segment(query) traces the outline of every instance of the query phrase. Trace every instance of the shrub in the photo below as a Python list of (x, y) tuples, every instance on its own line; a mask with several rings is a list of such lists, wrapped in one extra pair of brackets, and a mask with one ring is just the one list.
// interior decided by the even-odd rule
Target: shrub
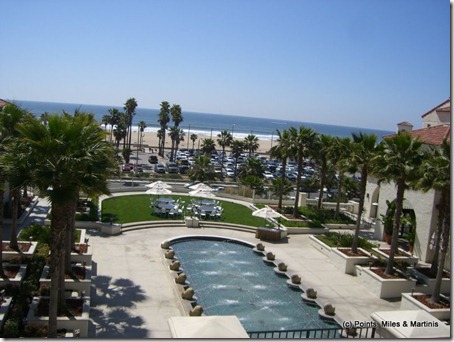
[[(317, 238), (326, 244), (331, 247), (351, 247), (353, 240), (353, 235), (346, 233), (331, 232), (317, 236)], [(362, 248), (369, 251), (373, 248), (379, 246), (372, 243), (366, 239), (359, 237), (358, 243), (358, 247)]]

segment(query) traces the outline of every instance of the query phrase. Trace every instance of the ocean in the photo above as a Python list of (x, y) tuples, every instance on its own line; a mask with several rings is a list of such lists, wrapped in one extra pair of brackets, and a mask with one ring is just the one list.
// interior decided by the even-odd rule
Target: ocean
[[(189, 112), (182, 110), (183, 121), (179, 127), (184, 130), (186, 134), (199, 134), (209, 136), (216, 137), (219, 132), (225, 130), (232, 132), (235, 138), (241, 138), (253, 133), (261, 140), (272, 140), (276, 139), (277, 130), (281, 131), (292, 126), (298, 128), (302, 125), (311, 128), (318, 133), (328, 135), (343, 137), (350, 137), (352, 132), (361, 132), (371, 134), (375, 133), (380, 141), (384, 135), (395, 133), (390, 131), (353, 127), (304, 122), (254, 117), (250, 117), (241, 115), (232, 115)], [(65, 111), (71, 114), (77, 109), (94, 114), (96, 120), (101, 121), (104, 115), (108, 115), (108, 109), (115, 108), (123, 112), (122, 106), (112, 106), (46, 102), (14, 100), (8, 100), (28, 110), (38, 117), (44, 112), (53, 113), (59, 113)], [(133, 131), (137, 131), (137, 124), (141, 121), (146, 122), (145, 131), (151, 132), (155, 132), (159, 129), (158, 118), (159, 109), (153, 109), (137, 107), (135, 116), (133, 118)]]

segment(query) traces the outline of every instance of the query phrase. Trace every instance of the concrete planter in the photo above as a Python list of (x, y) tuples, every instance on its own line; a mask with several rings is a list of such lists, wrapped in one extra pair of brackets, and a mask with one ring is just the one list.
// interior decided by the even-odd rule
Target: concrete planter
[[(402, 293), (401, 303), (400, 310), (423, 310), (425, 311), (434, 317), (442, 321), (450, 320), (451, 316), (451, 312), (450, 309), (432, 309), (426, 306), (422, 303), (416, 299), (412, 297), (411, 293)], [(414, 295), (425, 295), (422, 293), (414, 293)]]
[(199, 226), (199, 219), (196, 217), (185, 216), (184, 219), (186, 226), (186, 227), (191, 228), (198, 228)]
[[(410, 265), (412, 265), (416, 264), (419, 260), (419, 258), (411, 254), (400, 248), (398, 248), (398, 253), (401, 255), (395, 255), (394, 257), (394, 261), (397, 262), (404, 262)], [(373, 248), (373, 252), (374, 251), (380, 255), (380, 257), (381, 257), (387, 260), (389, 257), (389, 255), (383, 251), (385, 250), (389, 251), (391, 247), (381, 247), (379, 248)]]
[(6, 286), (7, 285), (20, 286), (20, 285), (22, 281), (25, 276), (27, 268), (27, 265), (23, 264), (22, 265), (5, 263), (3, 265), (4, 267), (11, 266), (19, 266), (19, 270), (15, 276), (14, 278), (8, 278), (6, 279), (0, 278), (0, 287)]
[[(408, 267), (407, 269), (410, 274), (419, 281), (427, 285), (427, 292), (432, 293), (435, 285), (436, 280), (435, 278), (431, 278), (424, 274), (418, 271), (418, 269), (413, 267)], [(441, 289), (441, 293), (450, 295), (451, 291), (451, 282), (450, 278), (442, 278)]]
[(288, 234), (323, 234), (329, 232), (329, 229), (324, 227), (322, 228), (312, 228), (300, 227), (302, 228), (294, 227), (286, 227)]
[(117, 235), (121, 234), (122, 224), (109, 223), (97, 222), (97, 226), (100, 230), (103, 233), (109, 235)]
[[(23, 258), (21, 257), (29, 258), (31, 259), (36, 250), (37, 246), (37, 241), (18, 241), (18, 243), (31, 243), (31, 245), (28, 251), (27, 252), (7, 251), (3, 251), (2, 253), (3, 261), (9, 261), (18, 258)], [(10, 242), (8, 241), (3, 241), (6, 242)]]
[(312, 246), (320, 251), (324, 254), (328, 256), (330, 256), (332, 252), (332, 248), (327, 245), (320, 240), (318, 239), (314, 236), (310, 236), (311, 244)]
[[(91, 281), (92, 273), (92, 269), (90, 266), (86, 266), (85, 279), (65, 279), (65, 290), (71, 290), (76, 291), (80, 294), (83, 290), (88, 297), (90, 295)], [(50, 289), (51, 279), (47, 277), (49, 274), (49, 266), (46, 265), (43, 269), (41, 276), (39, 281), (41, 285), (47, 285)]]
[[(368, 252), (360, 248), (357, 250), (365, 254), (364, 256), (348, 256), (337, 248), (331, 248), (330, 258), (331, 262), (347, 274), (351, 274), (356, 275), (356, 265), (368, 265), (369, 261), (373, 260), (373, 256), (366, 256), (366, 255), (370, 255)], [(344, 249), (349, 249), (348, 247)]]
[[(57, 317), (57, 329), (65, 329), (69, 331), (80, 330), (80, 337), (88, 337), (88, 329), (90, 321), (89, 313), (90, 307), (90, 297), (83, 297), (84, 301), (83, 306), (83, 311), (81, 316), (69, 317)], [(48, 326), (49, 316), (42, 316), (38, 317), (35, 314), (40, 298), (49, 298), (47, 297), (34, 297), (29, 310), (26, 320), (28, 325), (35, 326)]]
[(357, 265), (356, 268), (356, 273), (360, 278), (360, 280), (369, 290), (380, 298), (384, 299), (395, 298), (400, 298), (402, 293), (407, 292), (411, 292), (411, 289), (416, 287), (416, 281), (408, 279), (386, 279), (381, 277), (368, 268)]
[(71, 261), (77, 263), (84, 263), (87, 265), (91, 265), (92, 263), (92, 253), (93, 255), (92, 248), (92, 247), (89, 243), (88, 248), (88, 249), (86, 253), (81, 253), (71, 252)]

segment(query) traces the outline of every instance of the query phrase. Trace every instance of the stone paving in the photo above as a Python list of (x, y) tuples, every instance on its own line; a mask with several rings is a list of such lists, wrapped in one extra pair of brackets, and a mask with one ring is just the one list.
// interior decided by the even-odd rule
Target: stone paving
[[(189, 235), (213, 235), (239, 239), (255, 244), (260, 241), (251, 233), (227, 229), (203, 228), (178, 228), (166, 227), (135, 230), (115, 236), (104, 235), (95, 230), (88, 230), (87, 235), (93, 248), (93, 268), (94, 274), (91, 295), (91, 315), (92, 325), (89, 332), (89, 338), (171, 338), (168, 322), (169, 317), (187, 315), (182, 305), (179, 294), (171, 276), (160, 245), (162, 241), (173, 237)], [(345, 274), (331, 263), (328, 257), (312, 246), (308, 235), (290, 235), (287, 240), (276, 242), (264, 242), (267, 251), (272, 251), (278, 259), (284, 261), (289, 267), (289, 272), (301, 275), (303, 287), (313, 287), (318, 293), (318, 299), (323, 303), (331, 303), (336, 309), (336, 314), (340, 320), (353, 321), (371, 321), (370, 315), (376, 311), (398, 310), (401, 302), (379, 299), (360, 283), (357, 277)], [(41, 200), (27, 222), (41, 222), (49, 205), (46, 200)]]

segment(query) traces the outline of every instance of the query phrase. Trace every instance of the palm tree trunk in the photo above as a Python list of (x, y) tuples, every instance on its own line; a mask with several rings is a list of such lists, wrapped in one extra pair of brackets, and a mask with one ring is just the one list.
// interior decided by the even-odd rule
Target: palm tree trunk
[(444, 266), (447, 253), (450, 236), (450, 204), (449, 197), (446, 201), (446, 205), (444, 208), (445, 215), (444, 216), (444, 220), (442, 238), (440, 252), (440, 256), (438, 264), (438, 268), (434, 288), (431, 299), (432, 302), (436, 303), (440, 301), (441, 284), (442, 282)]
[(278, 208), (279, 213), (282, 209), (282, 204), (284, 188), (285, 180), (285, 176), (287, 159), (285, 157), (282, 161), (281, 176), (281, 181), (279, 193)]
[(341, 174), (341, 172), (339, 172), (338, 189), (338, 190), (336, 198), (336, 206), (334, 218), (337, 220), (339, 218), (340, 210), (340, 205), (341, 197), (343, 182), (343, 177)]
[(298, 159), (297, 171), (296, 190), (294, 206), (294, 210), (293, 214), (294, 218), (297, 218), (299, 214), (298, 208), (299, 206), (299, 199), (300, 189), (301, 179), (303, 164), (303, 160), (302, 156), (299, 156)]
[(10, 247), (13, 249), (18, 250), (17, 233), (16, 234), (17, 223), (18, 209), (20, 193), (20, 188), (13, 188), (12, 190), (11, 188), (12, 196), (12, 201), (11, 199), (12, 207), (12, 217), (11, 230), (10, 243)]
[[(4, 192), (3, 188), (4, 180), (1, 176), (0, 178), (0, 242), (2, 245), (3, 241), (3, 224), (4, 210), (4, 206), (3, 202)], [(2, 250), (0, 250), (0, 276), (4, 277), (5, 275), (4, 271), (3, 264)]]
[(318, 202), (317, 207), (320, 210), (322, 207), (323, 194), (323, 190), (325, 185), (326, 171), (326, 162), (324, 162), (322, 163), (321, 176), (320, 189)]
[(61, 275), (62, 261), (64, 258), (64, 239), (65, 227), (67, 223), (65, 216), (66, 206), (58, 203), (59, 204), (52, 202), (51, 239), (50, 269), (51, 279), (49, 309), (49, 317), (48, 338), (57, 338), (57, 320), (58, 314), (66, 305), (65, 301), (61, 302), (61, 291), (63, 291), (63, 299), (64, 297), (64, 288), (60, 288), (59, 283)]
[(358, 209), (358, 212), (356, 222), (354, 238), (353, 239), (351, 248), (353, 253), (357, 253), (358, 244), (359, 240), (359, 234), (361, 226), (363, 207), (364, 209), (364, 201), (367, 182), (368, 171), (366, 166), (364, 166), (361, 171), (360, 194)]
[(394, 257), (397, 251), (398, 247), (399, 230), (400, 226), (400, 220), (402, 212), (404, 195), (405, 187), (405, 180), (399, 179), (397, 183), (397, 190), (396, 207), (394, 221), (392, 239), (389, 256), (387, 264), (385, 271), (385, 274), (389, 275), (393, 273), (394, 265)]
[(437, 229), (435, 233), (434, 242), (434, 250), (433, 259), (430, 270), (431, 274), (436, 274), (438, 269), (438, 265), (439, 253), (441, 244), (440, 244), (442, 232), (443, 230), (443, 222), (444, 214), (446, 199), (446, 193), (442, 192), (440, 201), (438, 204), (438, 212)]

